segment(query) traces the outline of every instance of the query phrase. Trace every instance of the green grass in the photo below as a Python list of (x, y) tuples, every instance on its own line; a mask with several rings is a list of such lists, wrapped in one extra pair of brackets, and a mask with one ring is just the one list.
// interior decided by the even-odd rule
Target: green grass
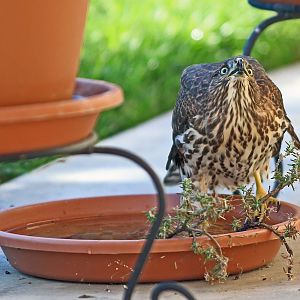
[[(256, 24), (266, 17), (272, 15), (272, 12), (263, 12), (248, 5), (246, 0), (226, 0), (218, 1), (204, 0), (176, 1), (172, 0), (156, 1), (152, 0), (136, 1), (100, 1), (96, 0), (91, 2), (85, 42), (82, 55), (80, 75), (85, 77), (99, 78), (117, 83), (123, 87), (125, 94), (125, 102), (122, 107), (104, 114), (98, 123), (97, 129), (102, 137), (106, 137), (143, 121), (172, 108), (177, 95), (179, 78), (183, 69), (190, 64), (206, 62), (218, 61), (240, 53), (246, 39)], [(257, 44), (253, 53), (269, 69), (290, 63), (300, 58), (300, 37), (299, 33), (300, 21), (291, 21), (274, 25), (263, 35)], [(193, 31), (201, 39), (196, 41), (190, 36)]]
[[(83, 77), (100, 79), (114, 82), (123, 87), (125, 95), (125, 101), (122, 106), (113, 110), (103, 113), (97, 124), (96, 129), (102, 139), (171, 109), (174, 104), (178, 90), (180, 74), (186, 66), (197, 63), (219, 61), (241, 53), (245, 41), (255, 25), (268, 16), (275, 13), (261, 11), (249, 6), (246, 0), (224, 0), (220, 1), (204, 0), (179, 0), (109, 1), (91, 0), (82, 55), (79, 75)], [(262, 36), (256, 45), (252, 55), (260, 60), (267, 69), (274, 68), (300, 60), (300, 37), (299, 32), (300, 20), (284, 22), (271, 26)], [(20, 174), (37, 166), (38, 161), (33, 164), (29, 163), (21, 165), (13, 164), (13, 176)], [(7, 173), (8, 164), (1, 165), (0, 180), (8, 180)]]

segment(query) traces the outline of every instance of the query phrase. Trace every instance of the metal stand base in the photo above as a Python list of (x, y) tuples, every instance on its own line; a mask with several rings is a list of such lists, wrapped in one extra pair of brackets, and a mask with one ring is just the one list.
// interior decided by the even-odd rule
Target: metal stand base
[[(164, 190), (159, 178), (151, 167), (140, 157), (128, 151), (116, 148), (108, 147), (95, 146), (97, 139), (97, 135), (94, 133), (85, 140), (75, 144), (64, 147), (42, 151), (38, 152), (39, 151), (28, 153), (22, 153), (10, 155), (4, 155), (0, 156), (0, 161), (14, 161), (22, 159), (29, 159), (48, 156), (78, 155), (83, 154), (83, 155), (96, 154), (108, 154), (118, 156), (129, 159), (138, 165), (148, 173), (153, 183), (157, 193), (157, 202), (158, 212), (155, 221), (150, 229), (142, 250), (139, 256), (130, 279), (127, 284), (127, 288), (124, 293), (123, 300), (130, 300), (132, 296), (133, 292), (146, 261), (161, 224), (165, 211), (165, 195)], [(152, 293), (152, 299), (158, 299), (160, 293), (167, 290), (174, 290), (182, 294), (189, 300), (195, 300), (195, 298), (182, 286), (174, 282), (170, 283), (159, 283), (154, 289)]]
[[(148, 173), (152, 181), (157, 192), (157, 204), (158, 210), (155, 221), (150, 229), (145, 242), (142, 250), (139, 256), (130, 279), (127, 284), (127, 288), (125, 291), (123, 298), (125, 300), (130, 300), (132, 296), (135, 287), (138, 282), (139, 277), (146, 262), (148, 256), (152, 247), (154, 241), (159, 230), (165, 211), (165, 195), (163, 187), (159, 178), (152, 168), (140, 157), (128, 151), (116, 148), (108, 147), (94, 146), (82, 151), (76, 154), (107, 154), (119, 156), (126, 158), (134, 162)], [(178, 292), (184, 296), (189, 300), (195, 300), (191, 293), (190, 293), (182, 286), (175, 282), (169, 283), (159, 283), (153, 290), (151, 295), (151, 299), (157, 300), (160, 294), (165, 291), (173, 290)]]

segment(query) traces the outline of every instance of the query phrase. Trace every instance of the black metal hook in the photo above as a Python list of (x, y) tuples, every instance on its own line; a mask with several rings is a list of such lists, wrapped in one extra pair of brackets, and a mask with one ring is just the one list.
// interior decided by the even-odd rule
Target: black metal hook
[(263, 21), (257, 26), (255, 28), (252, 32), (250, 36), (249, 36), (245, 45), (243, 49), (243, 54), (249, 57), (256, 41), (258, 38), (266, 28), (275, 23), (282, 21), (299, 18), (300, 14), (290, 13), (283, 13), (279, 12), (278, 14), (267, 19)]
[(156, 285), (153, 289), (151, 293), (151, 300), (158, 300), (161, 293), (165, 291), (174, 291), (178, 292), (189, 300), (196, 300), (192, 294), (185, 288), (181, 285), (180, 285), (176, 282), (164, 282)]

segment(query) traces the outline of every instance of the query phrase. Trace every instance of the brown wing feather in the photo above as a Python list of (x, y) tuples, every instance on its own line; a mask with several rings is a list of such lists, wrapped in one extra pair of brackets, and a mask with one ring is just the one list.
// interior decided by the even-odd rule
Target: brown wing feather
[(203, 111), (205, 111), (205, 107), (208, 100), (208, 87), (212, 74), (220, 67), (221, 63), (214, 63), (210, 64), (203, 64), (188, 66), (183, 72), (181, 78), (181, 84), (175, 107), (173, 111), (172, 119), (173, 137), (173, 144), (171, 148), (166, 166), (166, 169), (172, 168), (171, 164), (172, 160), (179, 167), (181, 163), (180, 154), (175, 144), (175, 140), (176, 136), (180, 135), (187, 130), (192, 119)]
[[(261, 89), (261, 94), (267, 101), (271, 101), (277, 109), (281, 111), (285, 118), (286, 124), (286, 130), (292, 138), (294, 145), (300, 150), (300, 141), (289, 118), (288, 117), (284, 107), (282, 95), (279, 89), (267, 75), (265, 71), (261, 65), (257, 63), (253, 58), (248, 58), (251, 62), (252, 65), (255, 64), (255, 70), (256, 68), (255, 74), (256, 80), (259, 85)], [(275, 156), (279, 154), (283, 137), (278, 141), (276, 145), (274, 145), (274, 149), (273, 156)]]

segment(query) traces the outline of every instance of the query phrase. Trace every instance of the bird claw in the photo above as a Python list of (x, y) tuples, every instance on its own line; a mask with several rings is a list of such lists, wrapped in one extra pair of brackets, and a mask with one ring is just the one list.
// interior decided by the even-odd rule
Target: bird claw
[(268, 213), (268, 209), (272, 204), (276, 207), (276, 211), (277, 213), (280, 209), (281, 205), (280, 201), (273, 197), (269, 197), (265, 202), (261, 204), (260, 214), (259, 218), (259, 222), (262, 222), (265, 217), (266, 217)]
[(267, 209), (270, 205), (272, 205), (273, 204), (276, 208), (276, 212), (280, 212), (279, 211), (281, 207), (281, 203), (280, 200), (276, 199), (277, 198), (270, 197), (266, 202), (265, 204)]

